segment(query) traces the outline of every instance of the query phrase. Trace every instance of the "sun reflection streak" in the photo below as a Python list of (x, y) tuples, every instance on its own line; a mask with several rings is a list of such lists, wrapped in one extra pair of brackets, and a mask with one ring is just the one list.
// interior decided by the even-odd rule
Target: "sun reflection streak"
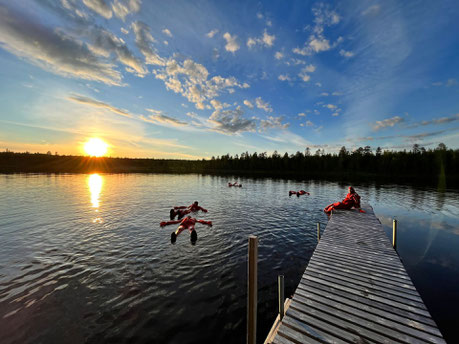
[(97, 174), (92, 174), (88, 177), (87, 181), (91, 196), (91, 201), (93, 209), (94, 208), (99, 208), (100, 202), (99, 197), (102, 189), (103, 183), (103, 179), (100, 175), (96, 173)]

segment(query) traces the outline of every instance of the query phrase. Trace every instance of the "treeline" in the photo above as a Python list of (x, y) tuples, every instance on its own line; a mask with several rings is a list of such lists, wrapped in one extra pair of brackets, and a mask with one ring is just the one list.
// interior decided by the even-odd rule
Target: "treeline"
[(131, 159), (127, 158), (96, 158), (77, 156), (66, 156), (47, 154), (39, 154), (4, 152), (0, 153), (0, 173), (27, 172), (66, 173), (88, 173), (97, 172), (120, 173), (188, 173), (233, 174), (237, 175), (252, 174), (270, 176), (281, 176), (307, 178), (325, 178), (352, 179), (364, 177), (373, 178), (390, 178), (430, 179), (434, 181), (440, 181), (448, 179), (455, 182), (459, 181), (459, 149), (448, 149), (444, 144), (440, 144), (434, 149), (426, 149), (415, 144), (411, 151), (382, 151), (379, 147), (374, 151), (368, 146), (351, 151), (342, 146), (340, 153), (331, 154), (319, 149), (312, 154), (309, 148), (295, 154), (280, 154), (276, 151), (269, 156), (266, 152), (254, 153), (245, 152), (240, 155), (226, 155), (200, 160)]

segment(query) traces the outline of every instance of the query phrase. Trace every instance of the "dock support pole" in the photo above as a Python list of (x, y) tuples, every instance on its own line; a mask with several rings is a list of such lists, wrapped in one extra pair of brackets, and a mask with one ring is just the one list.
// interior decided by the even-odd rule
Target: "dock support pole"
[(284, 277), (283, 275), (279, 275), (278, 278), (278, 296), (279, 310), (279, 314), (280, 320), (282, 320), (285, 313), (284, 306)]
[(317, 226), (317, 239), (319, 243), (320, 240), (320, 224), (318, 221)]
[(251, 235), (249, 236), (248, 255), (248, 296), (247, 319), (247, 344), (256, 344), (257, 311), (257, 267), (258, 245), (258, 237)]
[(397, 231), (397, 220), (395, 219), (393, 219), (393, 247), (396, 251), (396, 247)]

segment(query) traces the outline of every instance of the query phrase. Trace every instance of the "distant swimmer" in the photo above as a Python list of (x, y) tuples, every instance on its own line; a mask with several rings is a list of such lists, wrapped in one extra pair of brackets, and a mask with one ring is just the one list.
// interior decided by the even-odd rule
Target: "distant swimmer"
[(188, 229), (190, 232), (190, 239), (192, 242), (196, 242), (197, 238), (197, 234), (195, 230), (195, 224), (198, 223), (204, 224), (209, 226), (212, 227), (212, 221), (197, 220), (197, 219), (190, 217), (192, 216), (188, 216), (181, 220), (162, 222), (161, 221), (160, 226), (162, 227), (173, 224), (180, 224), (177, 229), (176, 231), (171, 233), (171, 242), (173, 243), (176, 241), (177, 237), (183, 230)]
[(301, 195), (310, 195), (310, 193), (303, 190), (299, 190), (301, 191), (289, 191), (289, 196), (296, 194), (298, 198)]
[(360, 202), (360, 196), (357, 194), (352, 186), (349, 187), (349, 192), (346, 197), (343, 201), (333, 203), (324, 208), (324, 212), (328, 214), (329, 214), (335, 209), (342, 209), (349, 210), (353, 207), (359, 210), (360, 212), (365, 213), (365, 211), (361, 209)]
[(170, 219), (173, 220), (177, 215), (179, 220), (180, 219), (184, 216), (192, 212), (196, 212), (200, 210), (200, 211), (207, 212), (208, 210), (203, 208), (199, 206), (198, 201), (195, 201), (194, 203), (188, 206), (176, 206), (172, 209), (170, 211)]
[(242, 187), (242, 184), (237, 183), (239, 182), (233, 182), (235, 183), (228, 182), (228, 187)]

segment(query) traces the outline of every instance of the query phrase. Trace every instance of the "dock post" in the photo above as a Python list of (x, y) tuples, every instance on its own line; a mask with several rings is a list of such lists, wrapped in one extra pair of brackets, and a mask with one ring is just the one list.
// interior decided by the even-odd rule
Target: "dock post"
[(284, 306), (284, 277), (283, 275), (279, 275), (278, 278), (278, 293), (279, 313), (279, 317), (281, 321), (285, 313)]
[(320, 224), (318, 221), (317, 226), (317, 237), (319, 243), (320, 240)]
[(397, 220), (395, 219), (393, 219), (393, 247), (396, 251), (396, 246), (397, 230)]
[(247, 319), (247, 344), (256, 344), (257, 311), (257, 267), (258, 245), (258, 237), (251, 235), (249, 236), (248, 255), (248, 296)]

